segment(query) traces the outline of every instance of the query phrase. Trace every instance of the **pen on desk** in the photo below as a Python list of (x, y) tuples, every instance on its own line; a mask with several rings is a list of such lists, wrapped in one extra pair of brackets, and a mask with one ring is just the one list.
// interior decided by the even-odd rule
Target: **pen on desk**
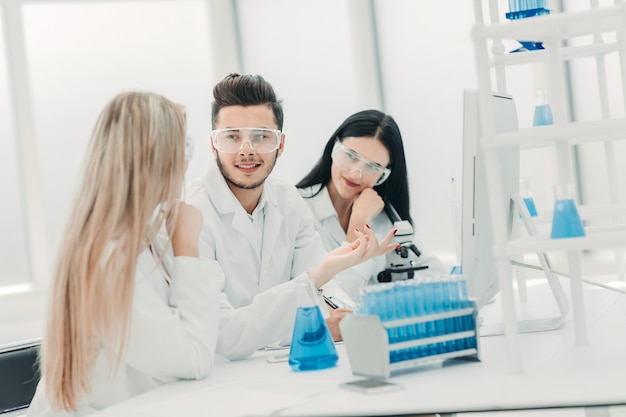
[(461, 217), (459, 212), (460, 206), (457, 197), (455, 179), (454, 172), (451, 175), (451, 192), (450, 196), (452, 224), (454, 236), (456, 260), (455, 264), (453, 267), (452, 272), (459, 272), (461, 267), (462, 259), (461, 251), (462, 243)]
[(334, 302), (324, 295), (323, 294), (323, 298), (326, 303), (327, 303), (331, 308), (336, 309), (340, 307), (336, 304)]

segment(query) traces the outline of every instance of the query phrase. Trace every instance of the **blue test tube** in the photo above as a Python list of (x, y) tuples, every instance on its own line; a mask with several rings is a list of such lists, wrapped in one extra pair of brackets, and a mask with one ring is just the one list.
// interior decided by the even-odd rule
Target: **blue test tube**
[[(457, 275), (455, 276), (450, 276), (449, 285), (449, 292), (451, 307), (452, 310), (458, 310), (462, 308), (461, 304), (460, 295), (460, 289), (459, 291), (460, 282), (463, 278)], [(464, 318), (461, 316), (453, 318), (453, 326), (454, 332), (461, 332), (463, 329), (463, 322)], [(460, 350), (464, 349), (464, 339), (456, 339), (454, 345), (455, 350)]]
[[(404, 295), (407, 291), (406, 281), (397, 281), (393, 287), (395, 311), (394, 319), (398, 320), (407, 318), (406, 307), (406, 300)], [(408, 333), (408, 326), (404, 325), (404, 326), (397, 328), (398, 336), (399, 341), (403, 342), (409, 340)], [(410, 355), (409, 349), (404, 349), (399, 352), (400, 356), (399, 360), (405, 360), (409, 359)]]
[(376, 315), (377, 307), (376, 302), (377, 302), (375, 293), (377, 288), (374, 286), (366, 286), (364, 293), (361, 297), (360, 306), (356, 312), (357, 314), (372, 315)]
[[(462, 275), (459, 281), (459, 290), (460, 304), (461, 308), (466, 308), (472, 305), (468, 299), (467, 284), (467, 279)], [(475, 321), (472, 313), (462, 317), (463, 319), (463, 328), (462, 330), (466, 331), (475, 330)], [(472, 337), (464, 339), (464, 347), (467, 349), (478, 346), (477, 345), (476, 337)]]
[[(425, 315), (425, 280), (421, 280), (416, 283), (413, 287), (414, 301), (414, 305), (416, 316), (421, 317)], [(423, 323), (416, 323), (415, 328), (417, 333), (417, 337), (421, 339), (428, 337), (428, 331), (427, 333), (426, 323), (422, 322)], [(419, 356), (424, 357), (429, 355), (430, 350), (427, 345), (423, 345), (418, 347)]]
[[(413, 318), (417, 316), (416, 305), (417, 301), (415, 297), (416, 291), (415, 293), (416, 279), (406, 281), (402, 294), (404, 298), (405, 316), (408, 318)], [(417, 325), (409, 325), (407, 328), (407, 340), (416, 340), (418, 337)], [(409, 348), (408, 355), (409, 359), (413, 359), (419, 356), (419, 347)]]
[[(424, 280), (423, 289), (423, 311), (426, 316), (434, 314), (434, 303), (433, 290), (434, 285), (432, 277), (429, 277)], [(437, 331), (435, 323), (433, 320), (428, 320), (430, 321), (425, 322), (425, 327), (426, 337), (433, 337), (437, 335)], [(428, 355), (435, 355), (439, 352), (436, 344), (427, 344), (428, 350)]]
[[(439, 313), (443, 312), (443, 288), (440, 276), (433, 278), (432, 287), (432, 313)], [(435, 327), (435, 335), (440, 336), (445, 335), (446, 332), (444, 320), (443, 319), (439, 319), (434, 321)], [(446, 342), (438, 342), (437, 345), (437, 353), (446, 353)]]
[[(453, 281), (454, 277), (450, 275), (446, 275), (442, 277), (442, 282), (444, 298), (444, 304), (443, 308), (445, 312), (450, 312), (456, 309), (455, 304), (455, 289)], [(455, 318), (449, 318), (445, 319), (446, 327), (445, 325), (447, 334), (457, 333), (457, 325)], [(452, 340), (446, 343), (447, 349), (449, 351), (454, 351), (458, 350), (456, 340)]]
[[(393, 282), (388, 284), (383, 284), (385, 288), (381, 291), (380, 296), (382, 308), (381, 315), (381, 321), (386, 322), (394, 320), (395, 310), (395, 304), (393, 288)], [(397, 328), (387, 328), (388, 337), (390, 345), (399, 341)], [(392, 363), (399, 360), (399, 351), (390, 351), (390, 362)]]

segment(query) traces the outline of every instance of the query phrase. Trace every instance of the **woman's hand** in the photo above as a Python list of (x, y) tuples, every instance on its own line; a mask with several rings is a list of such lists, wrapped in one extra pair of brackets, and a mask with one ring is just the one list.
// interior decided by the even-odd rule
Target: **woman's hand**
[(398, 229), (391, 229), (382, 241), (378, 241), (373, 231), (366, 224), (365, 231), (354, 231), (358, 238), (351, 243), (337, 248), (331, 251), (318, 267), (309, 273), (310, 278), (314, 280), (316, 288), (319, 288), (331, 279), (338, 273), (346, 269), (361, 263), (371, 258), (382, 255), (398, 247), (398, 243), (390, 243)]
[(355, 200), (353, 204), (349, 222), (346, 235), (346, 241), (350, 242), (354, 241), (357, 237), (354, 230), (363, 228), (367, 224), (371, 223), (372, 219), (382, 212), (385, 205), (381, 196), (372, 188), (364, 188)]
[(174, 256), (184, 256), (199, 257), (199, 238), (203, 221), (202, 212), (197, 208), (184, 202), (177, 202), (178, 208), (178, 213), (175, 226), (170, 235)]

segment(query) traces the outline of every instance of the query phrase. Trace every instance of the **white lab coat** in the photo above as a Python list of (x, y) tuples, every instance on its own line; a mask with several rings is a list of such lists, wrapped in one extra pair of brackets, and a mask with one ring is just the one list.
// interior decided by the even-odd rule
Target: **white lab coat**
[[(318, 265), (328, 254), (315, 228), (312, 215), (294, 186), (270, 176), (265, 182), (259, 206), (264, 208), (264, 223), (260, 259), (252, 244), (259, 236), (248, 215), (229, 188), (217, 167), (213, 166), (206, 173), (189, 184), (187, 201), (202, 210), (205, 219), (200, 239), (200, 256), (219, 261), (225, 277), (221, 298), (220, 327), (217, 348), (218, 353), (231, 360), (247, 358), (258, 349), (278, 344), (290, 344), (297, 308), (303, 297), (309, 297), (313, 282), (306, 273)], [(324, 286), (324, 293), (338, 297), (347, 304), (352, 303), (335, 281), (339, 275)], [(326, 317), (329, 311), (317, 298), (316, 301)]]
[(28, 412), (27, 417), (85, 416), (169, 382), (181, 379), (199, 379), (207, 377), (213, 366), (218, 329), (219, 288), (223, 277), (215, 262), (191, 257), (177, 257), (173, 259), (169, 286), (163, 268), (158, 266), (155, 257), (147, 248), (139, 255), (136, 271), (136, 280), (129, 337), (120, 366), (109, 376), (108, 358), (102, 353), (98, 355), (92, 375), (92, 391), (80, 404), (76, 413), (59, 413), (52, 410), (45, 394), (45, 374), (40, 381)]
[[(322, 188), (318, 194), (311, 196), (319, 189), (319, 185), (298, 190), (315, 216), (315, 227), (322, 238), (325, 248), (330, 251), (346, 243), (346, 235), (340, 223), (338, 215), (334, 207), (326, 186)], [(386, 254), (371, 259), (352, 268), (354, 273), (352, 281), (344, 280), (344, 289), (351, 298), (358, 300), (365, 285), (369, 285), (378, 283), (377, 277), (378, 273), (386, 268)], [(414, 238), (412, 239), (422, 254), (418, 259), (416, 265), (428, 265), (428, 269), (416, 271), (415, 276), (444, 274), (443, 267), (439, 259), (432, 255), (425, 252), (422, 244)], [(370, 226), (379, 240), (383, 239), (394, 225), (384, 211), (372, 219)], [(361, 280), (353, 279), (358, 276)]]

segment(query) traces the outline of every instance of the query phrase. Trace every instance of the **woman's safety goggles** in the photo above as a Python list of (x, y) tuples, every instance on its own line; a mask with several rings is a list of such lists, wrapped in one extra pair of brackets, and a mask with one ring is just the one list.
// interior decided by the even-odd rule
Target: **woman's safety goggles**
[(186, 135), (185, 142), (185, 148), (184, 155), (185, 161), (189, 162), (192, 159), (194, 151), (194, 141), (193, 137), (187, 136)]
[(347, 170), (351, 172), (355, 170), (359, 171), (363, 181), (374, 186), (381, 185), (389, 176), (392, 171), (388, 168), (383, 167), (377, 163), (369, 161), (361, 156), (357, 153), (345, 147), (338, 141), (334, 145), (331, 155), (333, 162), (339, 167)]
[(248, 143), (251, 149), (258, 153), (268, 153), (278, 149), (280, 143), (281, 131), (276, 129), (256, 128), (232, 128), (212, 130), (212, 138), (213, 146), (218, 150), (225, 153), (238, 153), (242, 148), (244, 143)]

